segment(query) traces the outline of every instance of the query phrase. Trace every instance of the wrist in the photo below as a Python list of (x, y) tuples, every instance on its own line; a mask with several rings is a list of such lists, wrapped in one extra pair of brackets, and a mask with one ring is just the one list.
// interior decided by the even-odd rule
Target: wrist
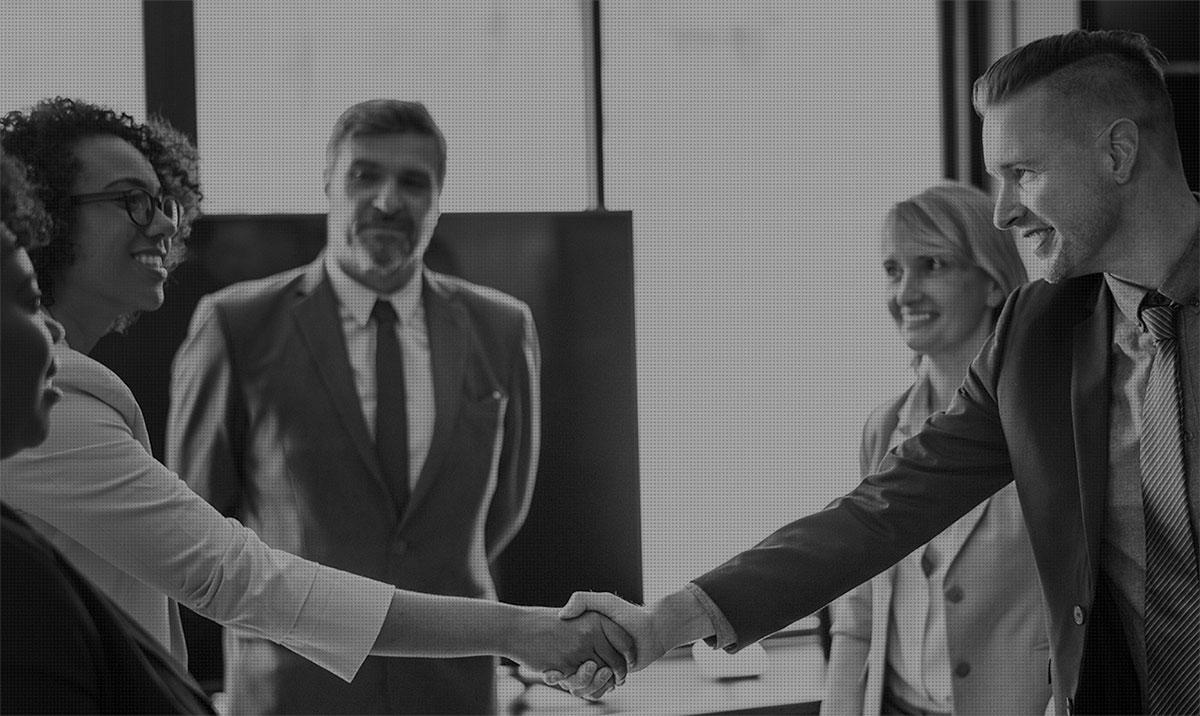
[(502, 603), (497, 603), (499, 610), (498, 618), (493, 621), (490, 630), (493, 653), (520, 663), (525, 663), (528, 655), (522, 652), (522, 646), (530, 644), (537, 638), (536, 629), (536, 616), (532, 608)]
[(696, 597), (685, 588), (660, 599), (651, 609), (651, 617), (658, 637), (664, 651), (682, 645), (712, 636), (717, 632)]

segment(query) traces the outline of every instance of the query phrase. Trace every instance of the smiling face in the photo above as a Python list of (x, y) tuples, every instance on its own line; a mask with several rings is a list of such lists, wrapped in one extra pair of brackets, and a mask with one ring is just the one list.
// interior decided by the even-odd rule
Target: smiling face
[[(156, 209), (151, 223), (143, 228), (135, 224), (121, 199), (80, 204), (74, 231), (75, 260), (56, 280), (56, 302), (87, 306), (89, 315), (102, 316), (110, 321), (127, 314), (158, 309), (164, 300), (163, 287), (168, 273), (163, 264), (176, 229), (165, 215)], [(157, 197), (161, 192), (160, 183), (149, 160), (131, 144), (112, 135), (100, 135), (79, 140), (72, 149), (81, 166), (71, 189), (73, 195), (141, 188)]]
[(17, 247), (13, 238), (4, 228), (0, 227), (3, 243), (1, 321), (3, 356), (3, 368), (0, 372), (2, 387), (0, 425), (0, 456), (6, 457), (18, 451), (41, 443), (47, 435), (49, 411), (62, 394), (50, 383), (56, 369), (50, 351), (51, 344), (62, 338), (62, 328), (38, 310), (40, 295), (31, 262), (24, 249)]
[(327, 222), (328, 250), (344, 271), (354, 279), (382, 293), (393, 293), (416, 276), (439, 218), (438, 147), (433, 137), (415, 133), (350, 136), (343, 140), (331, 169), (327, 186), (329, 209)]
[(963, 258), (940, 237), (928, 232), (893, 223), (883, 231), (881, 247), (887, 292), (887, 306), (906, 344), (917, 353), (937, 359), (965, 355), (968, 359), (975, 354), (992, 327), (993, 309), (1003, 301), (1004, 295), (996, 283), (981, 269)]
[(1044, 86), (1035, 85), (986, 109), (983, 118), (983, 142), (986, 167), (999, 182), (994, 221), (998, 228), (1012, 228), (1019, 240), (1035, 242), (1034, 254), (1046, 264), (1045, 279), (1051, 282), (1105, 270), (1115, 251), (1113, 238), (1120, 214), (1120, 201), (1114, 184), (1105, 178), (1104, 132), (1097, 134), (1082, 112), (1072, 111)]

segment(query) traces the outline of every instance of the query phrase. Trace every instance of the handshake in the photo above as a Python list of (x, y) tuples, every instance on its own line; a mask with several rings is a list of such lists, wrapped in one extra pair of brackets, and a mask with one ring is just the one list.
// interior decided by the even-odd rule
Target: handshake
[(628, 673), (644, 669), (679, 643), (690, 641), (683, 632), (672, 628), (670, 599), (664, 600), (653, 607), (637, 606), (610, 593), (576, 592), (562, 609), (531, 608), (530, 630), (515, 636), (512, 658), (530, 668), (541, 671), (546, 684), (556, 685), (579, 697), (596, 700), (623, 683)]

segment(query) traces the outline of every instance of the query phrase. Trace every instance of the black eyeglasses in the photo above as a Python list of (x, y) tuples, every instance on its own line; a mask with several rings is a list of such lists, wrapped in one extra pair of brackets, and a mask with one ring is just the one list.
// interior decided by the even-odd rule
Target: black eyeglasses
[(130, 189), (74, 195), (70, 197), (75, 204), (81, 204), (121, 200), (131, 220), (139, 227), (148, 227), (154, 220), (155, 210), (161, 211), (171, 224), (177, 231), (182, 212), (179, 202), (173, 197), (166, 194), (156, 197), (146, 190), (141, 188)]

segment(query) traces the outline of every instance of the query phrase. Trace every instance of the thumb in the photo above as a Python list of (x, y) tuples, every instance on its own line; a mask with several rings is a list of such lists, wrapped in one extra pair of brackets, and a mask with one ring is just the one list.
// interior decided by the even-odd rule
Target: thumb
[(590, 609), (590, 598), (593, 593), (576, 591), (578, 592), (573, 593), (568, 602), (559, 610), (559, 619), (568, 620), (579, 616)]

